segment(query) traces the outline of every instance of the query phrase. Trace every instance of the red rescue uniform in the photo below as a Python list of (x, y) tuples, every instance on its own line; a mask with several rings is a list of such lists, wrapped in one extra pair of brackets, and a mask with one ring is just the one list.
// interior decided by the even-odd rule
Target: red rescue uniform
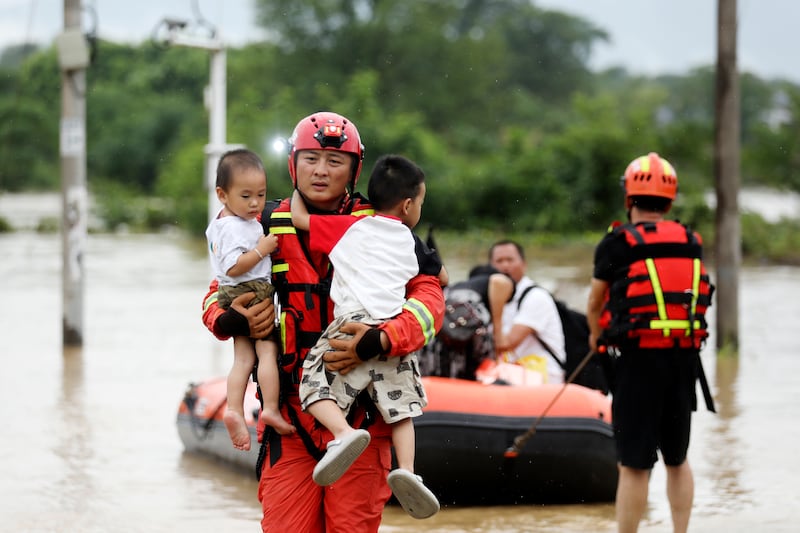
[[(332, 435), (299, 407), (298, 388), (303, 359), (333, 317), (333, 305), (328, 295), (332, 273), (332, 268), (326, 255), (308, 251), (308, 232), (298, 231), (292, 226), (288, 198), (275, 207), (268, 205), (261, 224), (278, 238), (278, 248), (273, 254), (273, 281), (281, 301), (281, 326), (282, 414), (298, 428), (297, 433), (280, 436), (259, 426), (259, 442), (265, 436), (269, 444), (262, 446), (263, 459), (258, 491), (263, 510), (262, 528), (264, 532), (325, 533), (377, 532), (384, 507), (391, 494), (386, 481), (391, 465), (391, 429), (367, 402), (355, 405), (351, 411), (353, 427), (365, 427), (373, 437), (369, 446), (338, 482), (326, 487), (317, 486), (310, 475)], [(418, 275), (407, 284), (407, 301), (401, 314), (379, 326), (389, 337), (391, 343), (390, 356), (406, 355), (424, 346), (441, 326), (444, 310), (444, 299), (437, 277), (429, 275)], [(220, 330), (217, 319), (223, 312), (216, 304), (216, 281), (212, 283), (204, 302), (203, 322), (218, 339), (228, 339), (228, 333)], [(359, 194), (344, 203), (340, 215), (372, 214), (372, 209)]]

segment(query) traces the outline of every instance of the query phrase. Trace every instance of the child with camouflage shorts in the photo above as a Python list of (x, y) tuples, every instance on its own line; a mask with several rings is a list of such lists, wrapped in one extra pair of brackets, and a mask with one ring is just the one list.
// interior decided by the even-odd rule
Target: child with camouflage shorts
[(374, 356), (343, 375), (326, 370), (323, 357), (330, 348), (329, 339), (348, 336), (339, 330), (347, 321), (375, 325), (399, 313), (405, 303), (405, 287), (409, 280), (419, 274), (435, 275), (446, 281), (446, 273), (437, 255), (412, 233), (411, 229), (418, 223), (425, 194), (424, 172), (406, 157), (382, 156), (374, 167), (368, 187), (368, 196), (377, 214), (370, 216), (352, 217), (309, 215), (299, 191), (295, 191), (291, 204), (293, 226), (309, 230), (309, 250), (327, 254), (334, 268), (330, 297), (335, 304), (334, 319), (304, 361), (300, 392), (302, 407), (333, 433), (335, 439), (328, 444), (326, 453), (314, 469), (313, 478), (319, 485), (331, 485), (346, 471), (369, 444), (370, 436), (366, 430), (351, 428), (344, 416), (361, 391), (368, 390), (384, 420), (392, 425), (392, 437), (399, 468), (390, 473), (387, 480), (403, 509), (416, 518), (428, 518), (439, 510), (439, 502), (414, 472), (414, 429), (412, 418), (420, 415), (427, 402), (415, 353), (399, 357)]

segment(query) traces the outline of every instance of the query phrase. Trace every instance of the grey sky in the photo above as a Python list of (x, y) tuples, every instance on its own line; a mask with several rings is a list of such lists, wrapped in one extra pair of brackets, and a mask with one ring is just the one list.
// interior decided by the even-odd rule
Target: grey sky
[[(612, 65), (622, 65), (632, 72), (649, 74), (664, 73), (682, 73), (691, 68), (716, 63), (717, 13), (717, 0), (537, 0), (538, 6), (561, 10), (582, 16), (609, 32), (611, 40), (609, 44), (596, 47), (591, 62), (592, 67), (600, 68)], [(747, 71), (766, 78), (783, 77), (800, 84), (800, 59), (795, 52), (797, 24), (800, 19), (800, 3), (796, 0), (738, 0), (738, 61), (740, 70)]]
[[(713, 64), (716, 59), (716, 0), (536, 0), (538, 6), (565, 11), (582, 16), (609, 32), (611, 43), (596, 47), (590, 63), (596, 69), (619, 64), (635, 74), (682, 73), (695, 66)], [(739, 20), (739, 69), (767, 78), (782, 77), (800, 84), (800, 60), (795, 53), (796, 25), (800, 18), (800, 2), (796, 0), (738, 0)], [(84, 5), (96, 8), (99, 35), (105, 39), (137, 43), (148, 38), (156, 24), (166, 15), (193, 19), (192, 0), (84, 0)], [(63, 26), (63, 0), (0, 0), (0, 47), (32, 40), (41, 43), (50, 43)], [(252, 0), (198, 0), (202, 15), (217, 26), (223, 38), (233, 45), (259, 39), (263, 33), (252, 23)], [(84, 28), (94, 22), (87, 15), (84, 19)]]

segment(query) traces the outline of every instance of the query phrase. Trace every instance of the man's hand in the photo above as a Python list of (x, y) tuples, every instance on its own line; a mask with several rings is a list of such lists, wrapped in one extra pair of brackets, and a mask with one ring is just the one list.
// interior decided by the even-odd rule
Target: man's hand
[(326, 368), (332, 371), (336, 371), (340, 374), (345, 375), (364, 361), (356, 354), (356, 347), (358, 343), (371, 326), (361, 323), (349, 322), (342, 325), (339, 332), (353, 336), (348, 338), (328, 339), (333, 350), (326, 353), (323, 358), (326, 364)]
[(246, 307), (252, 300), (256, 296), (252, 291), (238, 296), (233, 300), (230, 307), (246, 318), (249, 326), (250, 337), (257, 339), (262, 339), (269, 335), (274, 328), (275, 309), (272, 300), (264, 300), (250, 307)]

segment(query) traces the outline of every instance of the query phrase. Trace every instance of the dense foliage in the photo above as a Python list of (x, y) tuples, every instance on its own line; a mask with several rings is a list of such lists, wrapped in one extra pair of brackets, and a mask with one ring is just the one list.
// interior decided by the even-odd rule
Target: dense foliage
[[(257, 18), (270, 38), (264, 42), (227, 50), (228, 140), (254, 148), (266, 160), (271, 197), (290, 193), (284, 155), (276, 155), (270, 146), (276, 137), (288, 137), (296, 120), (315, 110), (332, 109), (355, 119), (367, 147), (366, 172), (380, 153), (399, 152), (418, 161), (429, 176), (423, 221), (444, 228), (491, 228), (512, 232), (541, 231), (577, 233), (601, 228), (622, 215), (618, 179), (630, 159), (654, 149), (678, 168), (681, 194), (678, 215), (698, 227), (710, 226), (713, 217), (698, 195), (713, 186), (712, 172), (714, 71), (710, 66), (678, 76), (639, 77), (618, 69), (593, 74), (586, 66), (593, 47), (607, 35), (585, 19), (539, 8), (527, 0), (356, 0), (259, 0)], [(208, 53), (200, 50), (162, 46), (152, 42), (132, 46), (100, 41), (87, 76), (88, 177), (108, 222), (178, 223), (199, 236), (206, 223), (203, 147), (208, 137), (208, 117), (203, 105), (203, 90), (208, 81)], [(0, 190), (56, 189), (59, 181), (58, 134), (61, 82), (54, 49), (25, 46), (6, 50), (0, 60)], [(742, 114), (742, 179), (745, 184), (762, 184), (800, 191), (800, 87), (785, 80), (763, 80), (745, 73), (741, 76)], [(131, 201), (136, 197), (161, 197), (161, 203)]]

